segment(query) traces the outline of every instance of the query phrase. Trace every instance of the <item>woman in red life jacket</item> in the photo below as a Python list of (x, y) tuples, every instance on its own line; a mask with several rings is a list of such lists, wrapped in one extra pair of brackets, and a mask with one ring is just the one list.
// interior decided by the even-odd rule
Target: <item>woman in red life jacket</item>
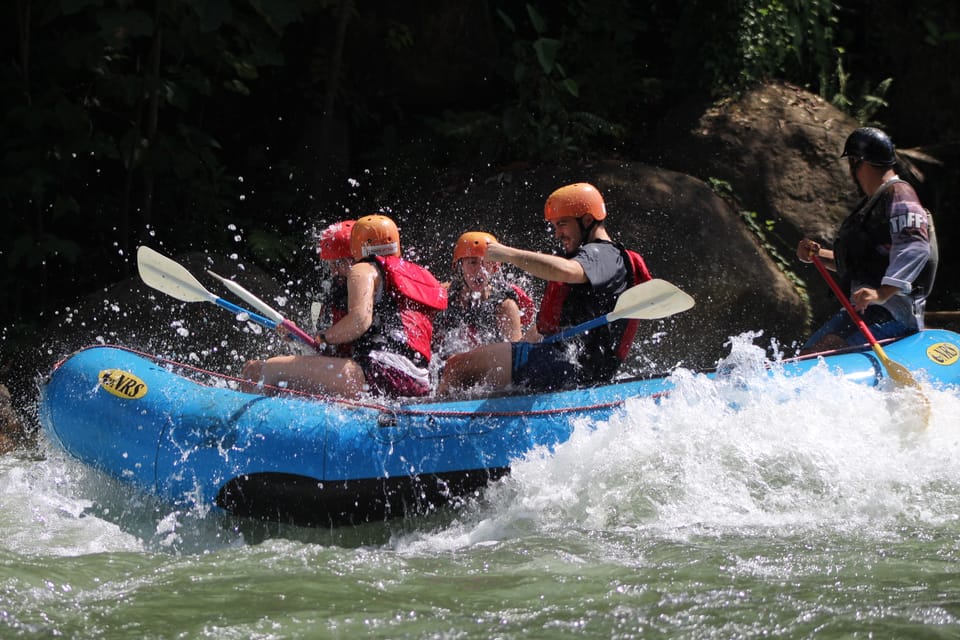
[(485, 259), (487, 244), (498, 242), (492, 234), (473, 231), (462, 234), (455, 244), (453, 256), (453, 275), (450, 283), (445, 284), (448, 290), (448, 309), (437, 316), (435, 323), (435, 344), (437, 353), (441, 358), (491, 342), (516, 341), (521, 339), (525, 328), (531, 323), (535, 314), (534, 304), (527, 293), (519, 286), (506, 281), (498, 263)]
[(561, 246), (563, 255), (548, 255), (492, 243), (487, 248), (486, 259), (510, 263), (537, 277), (548, 281), (538, 316), (536, 329), (530, 331), (523, 342), (508, 342), (484, 345), (469, 352), (454, 355), (446, 363), (438, 390), (442, 394), (479, 384), (494, 388), (516, 385), (539, 389), (551, 389), (608, 382), (613, 379), (626, 352), (622, 344), (627, 337), (628, 323), (622, 319), (565, 340), (549, 343), (539, 342), (540, 338), (612, 312), (620, 295), (634, 283), (635, 274), (627, 250), (612, 241), (604, 226), (607, 215), (603, 199), (597, 188), (585, 183), (577, 183), (557, 189), (545, 202), (544, 218), (554, 226), (554, 235)]
[(371, 214), (357, 220), (351, 232), (351, 254), (355, 261), (347, 276), (347, 312), (342, 318), (316, 337), (319, 346), (350, 344), (353, 350), (351, 359), (322, 355), (279, 356), (263, 361), (251, 361), (244, 366), (243, 376), (254, 382), (312, 393), (328, 393), (354, 398), (366, 392), (389, 396), (423, 396), (430, 392), (428, 369), (432, 331), (432, 314), (446, 308), (446, 292), (431, 274), (420, 266), (400, 258), (400, 241), (398, 229), (389, 217)]

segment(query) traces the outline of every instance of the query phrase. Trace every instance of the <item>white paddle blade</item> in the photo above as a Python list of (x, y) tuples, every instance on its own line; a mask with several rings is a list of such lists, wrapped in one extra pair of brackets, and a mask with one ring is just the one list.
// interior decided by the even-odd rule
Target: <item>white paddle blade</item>
[(234, 281), (221, 276), (210, 270), (206, 270), (208, 274), (214, 277), (224, 284), (229, 290), (252, 306), (265, 316), (279, 323), (284, 320), (284, 316), (268, 305), (262, 300)]
[(620, 296), (614, 309), (607, 317), (610, 322), (624, 318), (635, 319), (658, 319), (668, 317), (694, 307), (694, 299), (676, 286), (662, 279), (653, 279), (631, 287)]
[(319, 323), (320, 318), (323, 312), (323, 303), (317, 301), (311, 302), (310, 314), (312, 325), (315, 332), (319, 332), (320, 328)]
[(146, 246), (139, 246), (137, 253), (137, 263), (139, 275), (145, 284), (174, 298), (187, 302), (214, 302), (217, 298), (207, 290), (181, 265)]

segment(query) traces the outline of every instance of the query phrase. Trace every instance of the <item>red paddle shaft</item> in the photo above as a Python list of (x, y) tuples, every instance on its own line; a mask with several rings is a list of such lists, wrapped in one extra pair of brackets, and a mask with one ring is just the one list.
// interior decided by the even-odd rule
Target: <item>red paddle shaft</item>
[(824, 279), (845, 308), (852, 319), (871, 345), (877, 344), (877, 341), (846, 295), (843, 292), (823, 264), (819, 256), (815, 254), (811, 254), (811, 260)]

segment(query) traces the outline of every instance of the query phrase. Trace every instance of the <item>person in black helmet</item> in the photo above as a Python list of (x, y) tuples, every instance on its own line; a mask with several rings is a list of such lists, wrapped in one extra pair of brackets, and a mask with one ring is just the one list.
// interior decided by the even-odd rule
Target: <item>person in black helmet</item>
[[(816, 241), (804, 237), (798, 244), (797, 255), (802, 262), (811, 263), (811, 255), (818, 255), (827, 268), (837, 273), (840, 286), (849, 293), (850, 300), (876, 339), (900, 337), (922, 330), (925, 301), (933, 285), (938, 259), (938, 254), (932, 219), (921, 204), (913, 187), (896, 175), (895, 166), (897, 161), (894, 144), (886, 133), (875, 127), (857, 128), (847, 139), (841, 157), (847, 159), (851, 177), (863, 197), (840, 226), (831, 251)], [(868, 341), (842, 308), (806, 341), (800, 353), (816, 352), (863, 344)]]

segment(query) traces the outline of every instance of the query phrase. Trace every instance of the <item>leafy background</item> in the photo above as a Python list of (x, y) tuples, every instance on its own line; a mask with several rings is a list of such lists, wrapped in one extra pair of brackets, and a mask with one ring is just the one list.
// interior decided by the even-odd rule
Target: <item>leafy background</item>
[(316, 225), (430, 195), (409, 192), (413, 176), (430, 176), (435, 189), (451, 189), (475, 176), (494, 176), (513, 167), (620, 157), (652, 162), (643, 143), (663, 119), (677, 110), (724, 99), (771, 78), (807, 87), (863, 122), (888, 128), (900, 147), (951, 146), (958, 137), (954, 106), (960, 97), (960, 77), (946, 70), (958, 68), (958, 4), (951, 0), (905, 3), (889, 0), (568, 1), (519, 3), (467, 0), (444, 2), (363, 2), (323, 0), (16, 0), (4, 6), (0, 47), (0, 212), (5, 222), (0, 244), (0, 326), (4, 343), (15, 343), (49, 322), (54, 310), (81, 295), (133, 274), (133, 249), (140, 244), (162, 245), (169, 254), (190, 250), (242, 254), (281, 273), (292, 268)]

